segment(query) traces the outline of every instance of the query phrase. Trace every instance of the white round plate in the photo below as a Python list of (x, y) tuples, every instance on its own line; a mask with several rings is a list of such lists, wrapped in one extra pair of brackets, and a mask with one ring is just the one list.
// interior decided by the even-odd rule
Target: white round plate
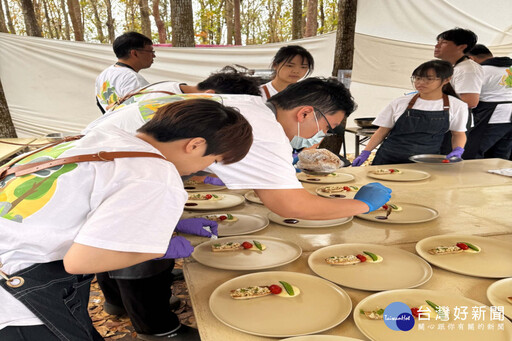
[[(233, 207), (238, 205), (244, 202), (244, 197), (240, 195), (236, 194), (218, 193), (210, 193), (216, 195), (223, 197), (219, 200), (187, 200), (184, 209), (189, 210), (216, 210), (220, 209)], [(211, 194), (208, 192), (197, 192), (193, 194), (198, 194), (202, 195)]]
[(347, 173), (341, 173), (337, 172), (331, 173), (334, 175), (328, 175), (324, 176), (318, 175), (311, 175), (303, 173), (297, 173), (297, 177), (300, 181), (309, 183), (318, 184), (325, 184), (342, 183), (351, 181), (355, 179), (354, 175)]
[(258, 197), (254, 191), (255, 190), (253, 190), (246, 192), (244, 195), (245, 199), (251, 202), (259, 204), (263, 204), (263, 203), (259, 197)]
[[(350, 191), (343, 190), (342, 188), (345, 187), (356, 186), (359, 190), (362, 186), (363, 185), (355, 184), (352, 184), (348, 185), (332, 185), (322, 186), (315, 189), (315, 192), (320, 196), (328, 198), (333, 198), (340, 199), (342, 198), (353, 199), (358, 190), (350, 189)], [(324, 189), (331, 189), (331, 192), (325, 192)], [(341, 188), (338, 190), (336, 189)]]
[[(428, 172), (408, 169), (400, 169), (401, 173), (399, 174), (395, 173), (389, 174), (376, 174), (371, 171), (367, 172), (367, 176), (373, 178), (380, 180), (389, 181), (407, 182), (412, 181), (419, 181), (427, 179), (431, 176)], [(384, 166), (379, 168), (385, 168)]]
[[(430, 265), (421, 258), (414, 254), (394, 247), (371, 244), (339, 244), (322, 248), (317, 250), (310, 255), (308, 259), (308, 265), (316, 274), (335, 283), (348, 287), (363, 290), (376, 291), (411, 288), (419, 286), (427, 282), (432, 277), (432, 269)], [(384, 261), (377, 263), (366, 262), (353, 265), (331, 265), (325, 262), (325, 259), (332, 256), (342, 256), (362, 254), (364, 250), (382, 256)]]
[(386, 211), (381, 209), (365, 214), (360, 214), (355, 216), (361, 219), (387, 224), (408, 224), (428, 222), (435, 219), (439, 216), (439, 212), (432, 208), (425, 206), (416, 204), (396, 202), (391, 202), (402, 207), (402, 211), (395, 212), (391, 212), (387, 219), (383, 220), (376, 218), (378, 217), (386, 215)]
[(331, 227), (341, 225), (350, 222), (353, 218), (353, 217), (325, 220), (310, 220), (291, 218), (286, 218), (278, 215), (272, 212), (268, 213), (268, 217), (272, 222), (289, 227), (300, 228), (320, 228)]
[(236, 212), (213, 212), (199, 215), (195, 215), (190, 218), (201, 217), (206, 218), (206, 216), (220, 216), (225, 215), (228, 213), (232, 214), (235, 217), (239, 219), (234, 222), (228, 222), (224, 221), (218, 222), (218, 236), (221, 237), (239, 235), (243, 235), (248, 234), (259, 231), (267, 227), (269, 223), (269, 219), (267, 217), (256, 214), (244, 214)]
[(487, 292), (487, 297), (493, 306), (504, 306), (504, 314), (510, 319), (512, 319), (512, 302), (508, 301), (506, 297), (512, 297), (512, 278), (507, 278), (495, 282), (488, 287)]
[[(318, 333), (336, 326), (345, 320), (350, 313), (352, 306), (351, 300), (347, 293), (336, 285), (319, 277), (300, 273), (279, 271), (273, 272), (258, 272), (234, 278), (220, 285), (210, 296), (209, 305), (213, 315), (223, 323), (233, 328), (246, 333), (268, 337), (288, 337)], [(274, 295), (244, 300), (236, 300), (230, 297), (230, 291), (249, 286), (279, 284), (279, 281), (284, 281), (299, 288), (301, 292), (297, 297), (285, 298)]]
[[(229, 237), (209, 241), (196, 246), (192, 255), (196, 261), (204, 265), (216, 268), (230, 270), (256, 270), (267, 269), (288, 264), (299, 258), (302, 253), (302, 249), (297, 245), (291, 242), (282, 239), (253, 235)], [(212, 252), (212, 245), (221, 243), (236, 242), (242, 243), (246, 241), (254, 244), (254, 239), (267, 247), (262, 251), (244, 250), (217, 252)]]

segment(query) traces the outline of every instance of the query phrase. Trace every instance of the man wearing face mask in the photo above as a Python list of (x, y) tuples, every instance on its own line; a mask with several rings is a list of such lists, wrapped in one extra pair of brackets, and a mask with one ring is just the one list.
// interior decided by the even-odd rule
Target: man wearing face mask
[[(291, 85), (281, 92), (272, 97), (265, 103), (260, 96), (236, 95), (212, 95), (204, 94), (200, 96), (223, 102), (227, 106), (237, 108), (250, 123), (253, 129), (254, 141), (248, 154), (244, 159), (231, 165), (214, 164), (206, 170), (215, 174), (226, 184), (229, 189), (254, 189), (267, 208), (279, 215), (304, 219), (333, 219), (351, 216), (376, 210), (389, 200), (391, 191), (377, 182), (361, 187), (354, 199), (334, 200), (314, 195), (305, 190), (297, 179), (292, 162), (292, 144), (296, 147), (316, 144), (319, 138), (332, 127), (336, 127), (347, 116), (353, 112), (355, 104), (349, 91), (337, 80), (312, 77)], [(152, 99), (146, 101), (142, 98), (137, 102), (118, 109), (115, 114), (103, 117), (91, 124), (94, 128), (104, 126), (115, 126), (128, 131), (134, 131), (151, 118), (150, 112), (165, 104), (181, 99), (171, 95), (159, 97), (157, 103)]]

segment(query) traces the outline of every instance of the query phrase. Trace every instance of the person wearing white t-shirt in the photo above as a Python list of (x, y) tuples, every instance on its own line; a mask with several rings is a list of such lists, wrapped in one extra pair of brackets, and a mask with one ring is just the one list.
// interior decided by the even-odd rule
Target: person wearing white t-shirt
[(438, 60), (432, 60), (417, 67), (412, 74), (411, 80), (418, 93), (406, 95), (391, 102), (376, 118), (372, 123), (380, 127), (373, 135), (364, 150), (353, 162), (352, 166), (360, 166), (369, 156), (372, 150), (382, 143), (373, 161), (373, 165), (408, 163), (410, 156), (421, 154), (439, 154), (444, 135), (449, 130), (452, 134), (452, 152), (445, 157), (449, 159), (453, 157), (460, 158), (463, 152), (466, 139), (467, 104), (457, 98), (449, 82), (453, 72), (453, 68), (449, 62)]
[(288, 45), (280, 48), (274, 57), (271, 66), (273, 79), (269, 82), (260, 86), (261, 96), (266, 100), (283, 90), (288, 86), (297, 82), (311, 74), (314, 68), (314, 60), (309, 51), (302, 47), (297, 45)]
[(473, 111), (475, 118), (475, 129), (472, 129), (468, 138), (468, 146), (464, 155), (465, 158), (482, 158), (487, 157), (509, 159), (511, 155), (512, 143), (512, 59), (508, 57), (494, 57), (490, 50), (484, 45), (478, 44), (469, 52), (469, 57), (482, 66), (484, 74), (484, 79), (478, 106)]
[(139, 71), (150, 67), (154, 61), (155, 55), (151, 40), (142, 34), (135, 32), (128, 32), (116, 38), (113, 44), (113, 49), (118, 61), (106, 69), (96, 78), (95, 89), (97, 103), (102, 113), (105, 113), (111, 105), (124, 96), (148, 84), (147, 80), (140, 75)]
[[(184, 237), (172, 235), (174, 230), (209, 237), (217, 233), (217, 223), (203, 219), (187, 219), (179, 221), (187, 196), (180, 177), (200, 170), (213, 162), (230, 163), (239, 161), (246, 155), (252, 142), (252, 129), (246, 119), (235, 110), (213, 101), (196, 99), (172, 104), (158, 110), (153, 119), (139, 129), (135, 135), (115, 128), (97, 129), (80, 139), (66, 141), (17, 158), (14, 165), (0, 180), (1, 215), (0, 268), (2, 275), (0, 282), (0, 335), (1, 341), (36, 340), (46, 341), (53, 340), (103, 340), (94, 328), (87, 310), (91, 275), (80, 275), (117, 269), (160, 257), (165, 259), (188, 257), (194, 249)], [(165, 331), (176, 340), (200, 340), (196, 329), (180, 325), (177, 315), (167, 316), (172, 329)], [(30, 163), (62, 159), (69, 161), (59, 166), (54, 164), (31, 170)], [(80, 161), (73, 157), (92, 155), (99, 161)], [(19, 175), (21, 165), (29, 167), (28, 174)], [(202, 226), (210, 226), (211, 232), (206, 231)]]

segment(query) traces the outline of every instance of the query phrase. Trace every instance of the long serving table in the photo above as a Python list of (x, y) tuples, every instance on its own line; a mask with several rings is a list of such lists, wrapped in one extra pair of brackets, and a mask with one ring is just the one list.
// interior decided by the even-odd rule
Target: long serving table
[[(512, 168), (512, 162), (500, 159), (486, 159), (484, 160), (471, 160), (449, 165), (407, 164), (388, 166), (393, 168), (420, 170), (430, 173), (431, 177), (425, 180), (412, 182), (402, 182), (380, 181), (385, 185), (393, 189), (392, 198), (393, 202), (404, 202), (420, 204), (436, 209), (439, 213), (439, 218), (425, 223), (400, 225), (385, 224), (354, 218), (351, 222), (335, 227), (312, 229), (291, 228), (272, 223), (266, 228), (253, 234), (282, 238), (298, 244), (303, 250), (302, 257), (287, 265), (262, 271), (290, 271), (308, 274), (313, 274), (307, 264), (307, 259), (313, 251), (326, 246), (343, 243), (371, 243), (396, 247), (414, 253), (416, 242), (427, 237), (452, 233), (487, 236), (512, 243), (512, 178), (486, 172), (491, 169)], [(184, 271), (198, 327), (203, 340), (272, 340), (267, 338), (247, 334), (228, 327), (216, 319), (211, 312), (208, 304), (211, 293), (221, 284), (231, 279), (255, 271), (232, 271), (215, 269), (200, 264), (190, 258), (185, 261)], [(465, 296), (490, 306), (485, 289), (497, 279), (478, 278), (454, 273), (433, 266), (433, 276), (429, 281), (418, 288), (443, 291)], [(342, 324), (321, 333), (325, 335), (339, 335), (358, 338), (363, 340), (367, 339), (355, 326), (352, 314)], [(361, 185), (377, 181), (365, 175), (371, 170), (382, 166), (345, 168), (340, 171), (353, 174), (355, 179), (347, 184), (357, 184)], [(270, 211), (263, 206), (247, 202), (228, 211), (235, 213), (256, 213), (265, 215)], [(364, 291), (342, 287), (351, 298), (354, 308), (359, 301), (375, 292)], [(303, 183), (304, 187), (313, 193), (320, 185)], [(191, 239), (195, 245), (206, 240), (206, 238), (196, 237)], [(198, 212), (187, 212), (183, 217), (188, 217)], [(247, 191), (228, 191), (241, 194)]]

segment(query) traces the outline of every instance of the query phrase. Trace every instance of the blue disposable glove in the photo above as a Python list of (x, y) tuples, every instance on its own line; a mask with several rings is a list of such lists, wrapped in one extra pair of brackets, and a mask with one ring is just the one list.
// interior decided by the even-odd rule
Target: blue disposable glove
[(446, 159), (453, 158), (451, 157), (456, 157), (460, 159), (462, 158), (462, 154), (464, 153), (464, 148), (460, 147), (455, 147), (446, 157)]
[(194, 250), (194, 248), (189, 241), (185, 238), (181, 236), (175, 236), (171, 238), (171, 239), (167, 250), (163, 257), (157, 258), (155, 260), (165, 259), (169, 259), (184, 258), (189, 257)]
[[(294, 165), (295, 166), (299, 160), (298, 153), (294, 153), (292, 154), (293, 156), (293, 160), (292, 165)], [(295, 167), (294, 167), (296, 171), (296, 173), (298, 173), (302, 172), (299, 168)]]
[(206, 177), (203, 182), (206, 184), (209, 184), (217, 186), (225, 186), (225, 185), (222, 181), (222, 180), (217, 177), (206, 176)]
[(360, 155), (357, 158), (356, 157), (351, 165), (355, 167), (360, 166), (367, 160), (371, 153), (370, 151), (363, 150)]
[(391, 189), (386, 187), (379, 183), (370, 183), (366, 185), (361, 187), (353, 199), (359, 200), (363, 202), (369, 206), (369, 211), (365, 213), (371, 212), (381, 207), (389, 201), (391, 197)]
[[(210, 237), (213, 235), (218, 235), (218, 224), (214, 221), (209, 220), (204, 218), (190, 218), (188, 219), (184, 219), (179, 221), (175, 229), (176, 231), (206, 237)], [(210, 228), (205, 229), (204, 226), (208, 227)], [(208, 229), (212, 231), (210, 233)]]

